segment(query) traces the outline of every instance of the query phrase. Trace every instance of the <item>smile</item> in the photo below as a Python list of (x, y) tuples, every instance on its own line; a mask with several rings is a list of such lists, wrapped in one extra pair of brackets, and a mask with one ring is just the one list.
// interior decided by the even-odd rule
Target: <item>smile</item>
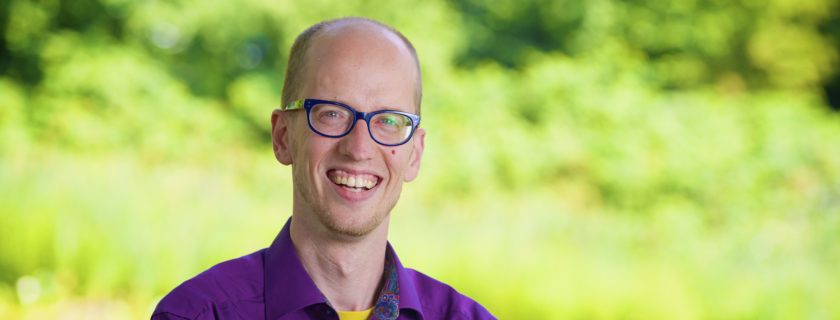
[(352, 173), (338, 169), (328, 170), (327, 175), (332, 182), (337, 185), (342, 187), (348, 191), (356, 193), (372, 189), (378, 184), (380, 180), (377, 176), (369, 174), (364, 174)]

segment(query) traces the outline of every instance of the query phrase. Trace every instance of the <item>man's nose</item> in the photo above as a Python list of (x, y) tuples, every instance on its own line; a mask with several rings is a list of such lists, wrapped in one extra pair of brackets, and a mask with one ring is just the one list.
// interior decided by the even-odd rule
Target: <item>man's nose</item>
[(358, 120), (356, 124), (346, 136), (342, 137), (339, 143), (339, 150), (342, 154), (347, 156), (356, 161), (367, 160), (372, 158), (377, 144), (370, 135), (368, 130), (367, 123), (363, 120)]

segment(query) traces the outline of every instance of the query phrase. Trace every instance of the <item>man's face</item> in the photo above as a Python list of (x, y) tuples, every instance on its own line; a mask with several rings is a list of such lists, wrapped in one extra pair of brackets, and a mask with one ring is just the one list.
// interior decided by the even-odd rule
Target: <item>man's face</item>
[[(316, 221), (334, 233), (352, 236), (366, 235), (379, 226), (387, 217), (400, 195), (403, 182), (413, 180), (417, 174), (423, 149), (424, 130), (419, 128), (410, 141), (400, 146), (388, 147), (377, 144), (370, 136), (365, 121), (358, 121), (349, 135), (339, 138), (327, 138), (312, 132), (307, 125), (305, 111), (274, 112), (275, 151), (280, 162), (292, 164), (294, 184), (294, 212), (311, 221)], [(418, 77), (413, 58), (396, 36), (378, 28), (362, 25), (345, 27), (341, 30), (328, 30), (314, 39), (308, 55), (308, 75), (299, 98), (313, 98), (343, 102), (362, 112), (390, 109), (416, 113), (416, 82)], [(285, 136), (277, 130), (285, 120), (288, 127)], [(373, 184), (371, 188), (357, 186), (369, 183)], [(348, 187), (355, 181), (356, 188)]]

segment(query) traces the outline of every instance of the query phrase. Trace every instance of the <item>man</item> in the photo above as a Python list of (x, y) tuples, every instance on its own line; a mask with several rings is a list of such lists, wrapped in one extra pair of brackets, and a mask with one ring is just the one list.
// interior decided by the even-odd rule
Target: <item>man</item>
[(448, 286), (414, 270), (404, 268), (387, 241), (390, 212), (398, 200), (403, 182), (411, 181), (417, 176), (424, 147), (424, 130), (420, 127), (421, 76), (416, 53), (411, 43), (395, 30), (378, 22), (361, 18), (346, 18), (319, 23), (303, 32), (292, 46), (283, 92), (281, 109), (274, 111), (271, 118), (274, 153), (280, 163), (292, 166), (294, 191), (292, 216), (269, 248), (217, 265), (180, 285), (161, 301), (151, 316), (155, 319), (493, 319), (486, 309)]

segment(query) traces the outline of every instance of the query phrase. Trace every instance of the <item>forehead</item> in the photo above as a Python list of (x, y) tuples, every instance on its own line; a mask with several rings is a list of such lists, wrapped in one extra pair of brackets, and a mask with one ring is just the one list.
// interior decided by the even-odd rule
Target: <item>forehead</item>
[(413, 111), (418, 77), (415, 59), (399, 36), (380, 26), (369, 23), (357, 23), (332, 26), (324, 30), (315, 37), (308, 53), (307, 69), (308, 77), (304, 90), (306, 94), (325, 99), (336, 99), (351, 104), (358, 104), (376, 106), (387, 106)]

